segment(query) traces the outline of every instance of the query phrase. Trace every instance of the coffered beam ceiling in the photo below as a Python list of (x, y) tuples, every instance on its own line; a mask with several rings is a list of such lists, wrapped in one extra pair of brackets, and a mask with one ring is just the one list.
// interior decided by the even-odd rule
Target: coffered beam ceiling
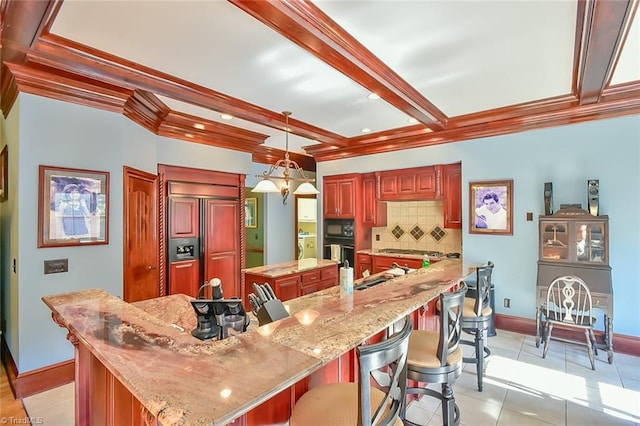
[[(638, 0), (605, 1), (577, 1), (576, 29), (571, 93), (450, 117), (316, 5), (308, 1), (253, 1), (229, 0), (230, 3), (369, 91), (375, 93), (399, 111), (418, 120), (418, 124), (348, 137), (291, 117), (289, 123), (290, 133), (317, 142), (304, 148), (315, 158), (291, 152), (292, 157), (307, 170), (315, 169), (314, 162), (439, 144), (631, 114), (640, 113), (640, 80), (611, 85), (612, 77), (638, 8)], [(1, 107), (6, 118), (19, 91), (121, 113), (154, 133), (164, 136), (253, 153), (253, 161), (271, 163), (282, 157), (283, 151), (264, 144), (269, 135), (172, 109), (157, 96), (164, 97), (212, 111), (224, 111), (242, 120), (284, 132), (284, 125), (281, 113), (213, 89), (52, 33), (51, 29), (63, 2), (3, 0), (0, 10), (2, 17), (1, 38), (2, 44)]]

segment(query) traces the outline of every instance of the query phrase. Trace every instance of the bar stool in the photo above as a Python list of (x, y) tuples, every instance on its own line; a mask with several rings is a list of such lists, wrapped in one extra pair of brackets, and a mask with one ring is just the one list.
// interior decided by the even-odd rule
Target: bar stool
[(485, 344), (486, 333), (489, 328), (492, 321), (493, 310), (490, 305), (490, 296), (491, 276), (494, 265), (491, 261), (486, 265), (476, 268), (476, 289), (474, 297), (465, 297), (462, 320), (462, 328), (464, 332), (474, 335), (474, 341), (464, 340), (459, 343), (466, 345), (474, 346), (474, 356), (470, 357), (464, 357), (463, 362), (467, 363), (476, 364), (478, 391), (483, 392), (483, 379), (485, 371), (486, 362), (491, 355), (491, 351)]
[[(435, 397), (442, 401), (442, 414), (444, 425), (458, 425), (460, 421), (460, 413), (454, 397), (453, 384), (462, 372), (463, 353), (459, 345), (462, 332), (461, 324), (464, 298), (467, 288), (466, 283), (462, 282), (460, 288), (454, 292), (441, 293), (439, 301), (440, 306), (439, 315), (439, 332), (420, 330), (414, 330), (409, 340), (409, 347), (407, 371), (408, 378), (417, 382), (417, 387), (408, 387), (405, 393), (427, 395)], [(425, 387), (420, 387), (419, 383), (436, 383), (441, 384), (441, 393)], [(416, 425), (406, 419), (406, 399), (401, 414), (406, 425)]]
[[(411, 316), (406, 316), (402, 330), (377, 343), (358, 347), (357, 352), (359, 363), (359, 383), (336, 383), (319, 386), (308, 391), (295, 403), (290, 420), (290, 426), (327, 425), (399, 425), (403, 424), (399, 414), (405, 399), (407, 367), (407, 356), (409, 341), (413, 326)], [(372, 387), (372, 379), (376, 385)]]

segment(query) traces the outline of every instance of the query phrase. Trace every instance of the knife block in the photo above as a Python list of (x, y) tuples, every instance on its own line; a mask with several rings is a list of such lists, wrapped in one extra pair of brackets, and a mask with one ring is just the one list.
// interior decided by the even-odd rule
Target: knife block
[(285, 318), (289, 316), (289, 314), (286, 310), (282, 302), (279, 299), (267, 300), (258, 310), (257, 313), (257, 318), (260, 326)]

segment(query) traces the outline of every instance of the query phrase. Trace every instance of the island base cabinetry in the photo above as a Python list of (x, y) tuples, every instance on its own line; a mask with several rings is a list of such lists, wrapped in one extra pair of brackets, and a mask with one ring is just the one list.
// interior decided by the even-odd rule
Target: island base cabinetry
[(76, 347), (76, 415), (76, 425), (159, 425), (156, 419), (110, 371), (95, 357), (85, 345), (79, 343)]
[(260, 285), (269, 284), (274, 291), (277, 298), (284, 302), (305, 295), (329, 288), (338, 284), (338, 265), (334, 263), (330, 265), (274, 277), (248, 271), (244, 273), (245, 291), (244, 300), (245, 308), (250, 306), (248, 298), (248, 294), (253, 293), (253, 282)]

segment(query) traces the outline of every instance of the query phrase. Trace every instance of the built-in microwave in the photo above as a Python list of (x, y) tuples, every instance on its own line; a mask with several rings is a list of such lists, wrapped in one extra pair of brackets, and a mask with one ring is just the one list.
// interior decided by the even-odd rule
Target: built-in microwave
[(325, 238), (348, 238), (353, 239), (354, 235), (354, 219), (326, 219), (324, 223), (324, 234)]

